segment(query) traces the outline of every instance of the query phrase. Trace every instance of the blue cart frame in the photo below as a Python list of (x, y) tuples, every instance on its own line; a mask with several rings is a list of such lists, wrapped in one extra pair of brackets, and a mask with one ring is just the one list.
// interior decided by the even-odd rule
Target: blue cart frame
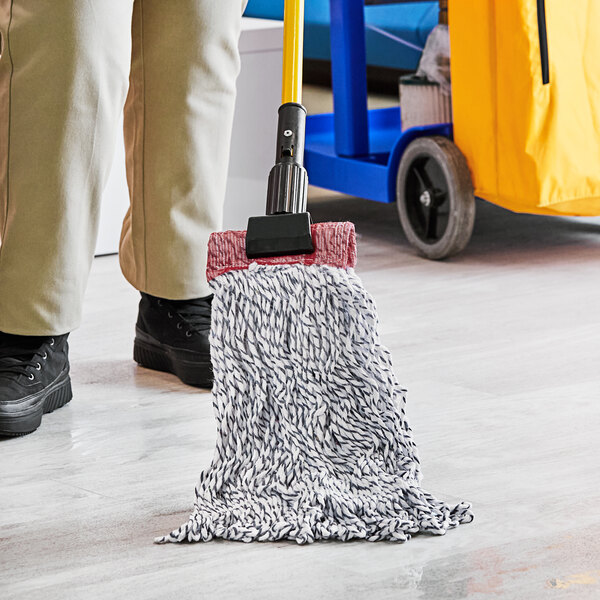
[(403, 153), (410, 142), (419, 137), (440, 135), (452, 139), (452, 127), (451, 123), (411, 128), (401, 131), (400, 107), (367, 110), (366, 52), (364, 8), (364, 0), (330, 0), (331, 20), (331, 59), (334, 114), (308, 115), (306, 129), (305, 165), (312, 185), (380, 202), (396, 202), (396, 180), (399, 163)]

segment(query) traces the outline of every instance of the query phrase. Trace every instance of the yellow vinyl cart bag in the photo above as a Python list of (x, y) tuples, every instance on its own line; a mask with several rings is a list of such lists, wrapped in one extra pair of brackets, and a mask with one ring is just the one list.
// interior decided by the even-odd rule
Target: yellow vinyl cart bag
[(600, 215), (600, 0), (449, 0), (449, 13), (454, 139), (467, 158), (477, 196), (517, 212), (572, 215)]

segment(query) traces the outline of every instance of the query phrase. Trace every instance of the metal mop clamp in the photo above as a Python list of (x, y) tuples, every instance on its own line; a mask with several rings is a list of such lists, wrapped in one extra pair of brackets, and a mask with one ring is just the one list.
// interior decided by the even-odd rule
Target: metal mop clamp
[(308, 176), (303, 164), (305, 137), (306, 109), (301, 105), (302, 82), (302, 63), (304, 8), (304, 0), (285, 0), (282, 101), (278, 114), (276, 162), (269, 175), (266, 208), (266, 216), (251, 217), (248, 222), (246, 241), (246, 254), (248, 258), (257, 258), (284, 255), (311, 254), (314, 250), (310, 227), (311, 223), (310, 214), (306, 211), (308, 183)]

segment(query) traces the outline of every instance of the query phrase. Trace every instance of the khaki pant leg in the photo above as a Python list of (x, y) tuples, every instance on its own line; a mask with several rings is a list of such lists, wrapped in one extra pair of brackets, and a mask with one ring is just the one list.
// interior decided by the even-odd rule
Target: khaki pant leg
[(132, 0), (0, 0), (0, 28), (3, 44), (0, 68), (0, 331), (24, 335), (52, 335), (74, 330), (79, 324), (83, 296), (95, 245), (101, 193), (111, 166), (120, 113), (125, 100), (130, 63)]
[(242, 12), (246, 2), (241, 0), (136, 0), (133, 21), (133, 51), (129, 93), (125, 110), (125, 134), (131, 206), (123, 225), (120, 250), (121, 267), (126, 278), (135, 288), (156, 296), (172, 299), (188, 299), (210, 294), (205, 275), (207, 242), (210, 233), (221, 228), (235, 96), (235, 83), (240, 64), (238, 45)]

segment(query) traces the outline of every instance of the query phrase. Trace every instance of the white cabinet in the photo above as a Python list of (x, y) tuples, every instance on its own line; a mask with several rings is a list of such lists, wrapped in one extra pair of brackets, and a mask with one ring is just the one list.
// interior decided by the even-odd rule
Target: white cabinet
[(277, 124), (277, 112), (281, 102), (281, 81), (283, 37), (283, 23), (278, 21), (244, 18), (240, 43), (241, 61), (241, 71), (238, 80), (238, 93), (234, 121), (226, 198), (224, 208), (224, 229), (246, 229), (249, 216), (263, 215), (265, 211), (268, 174), (275, 162), (275, 151)]

